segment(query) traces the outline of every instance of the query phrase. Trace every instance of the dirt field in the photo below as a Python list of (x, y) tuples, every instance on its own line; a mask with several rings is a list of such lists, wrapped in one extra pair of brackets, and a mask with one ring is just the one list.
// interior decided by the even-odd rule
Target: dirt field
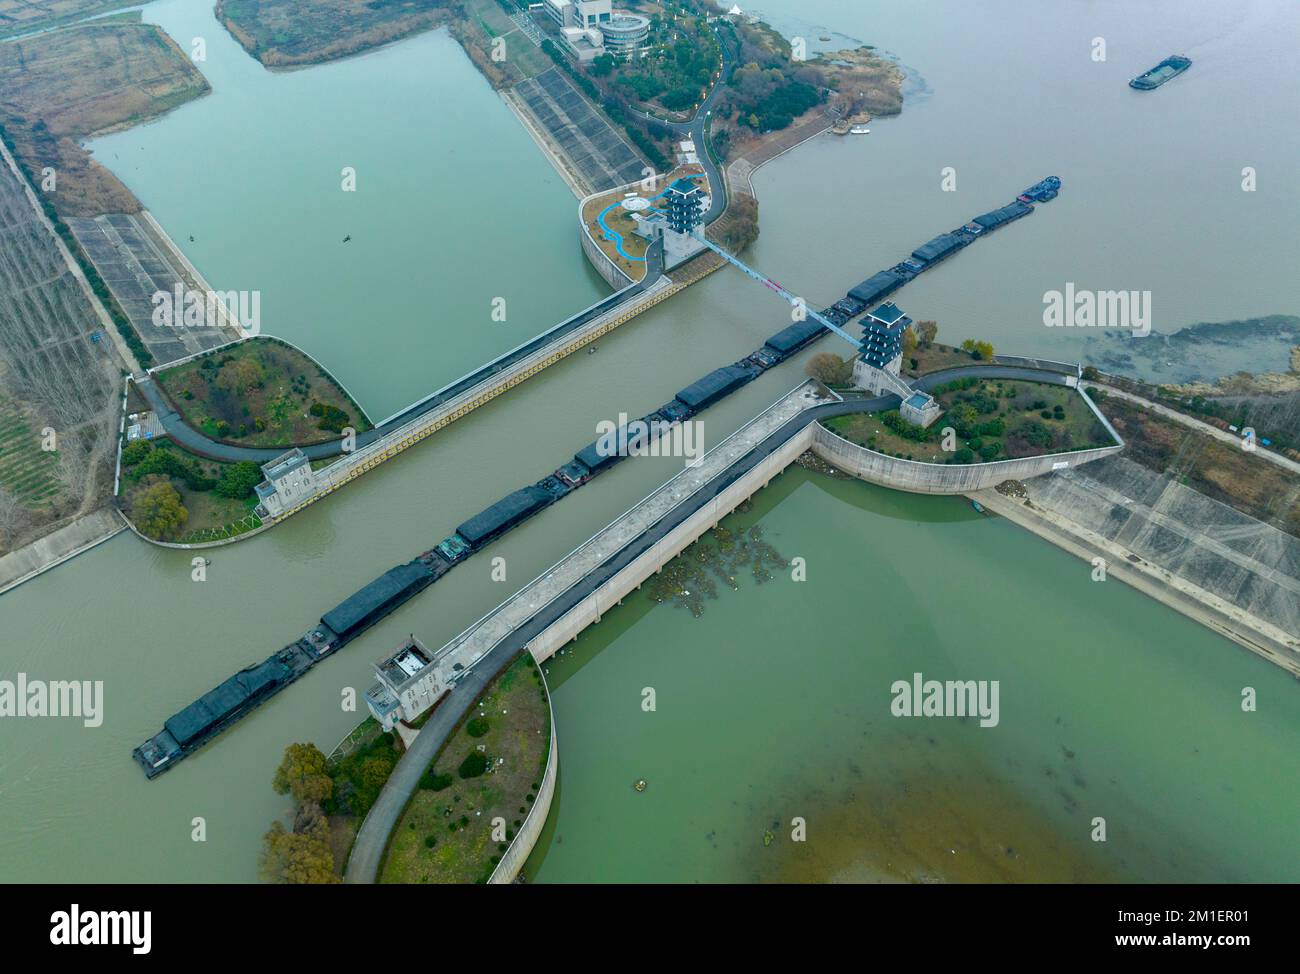
[(298, 0), (217, 0), (216, 15), (232, 35), (250, 54), (270, 68), (319, 63), (355, 54), (446, 23), (450, 20), (449, 0), (314, 0), (310, 4)]
[(66, 24), (129, 5), (128, 0), (0, 0), (0, 38)]
[(1300, 483), (1287, 471), (1253, 455), (1246, 450), (1231, 446), (1114, 396), (1107, 396), (1097, 404), (1127, 443), (1124, 457), (1154, 472), (1168, 475), (1183, 485), (1289, 534), (1300, 538)]
[(94, 135), (151, 119), (210, 91), (207, 82), (180, 48), (156, 26), (116, 18), (0, 44), (0, 118), (28, 172), (38, 175), (53, 168), (58, 182), (47, 195), (63, 216), (93, 216), (108, 212), (135, 213), (141, 208), (136, 198), (112, 173), (91, 158), (79, 142)]

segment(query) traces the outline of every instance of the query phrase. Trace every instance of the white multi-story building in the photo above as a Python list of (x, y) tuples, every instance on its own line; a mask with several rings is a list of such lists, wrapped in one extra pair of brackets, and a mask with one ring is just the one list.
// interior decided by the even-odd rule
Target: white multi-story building
[(266, 480), (254, 488), (259, 499), (259, 505), (266, 514), (274, 518), (309, 498), (316, 491), (316, 479), (309, 460), (300, 448), (294, 448), (260, 467)]
[(450, 675), (421, 641), (412, 635), (394, 652), (373, 665), (378, 681), (366, 691), (366, 704), (371, 713), (387, 732), (399, 721), (411, 722), (430, 708), (450, 686)]
[(612, 0), (544, 0), (544, 6), (547, 13), (561, 28), (578, 28), (584, 30), (597, 28), (613, 18)]

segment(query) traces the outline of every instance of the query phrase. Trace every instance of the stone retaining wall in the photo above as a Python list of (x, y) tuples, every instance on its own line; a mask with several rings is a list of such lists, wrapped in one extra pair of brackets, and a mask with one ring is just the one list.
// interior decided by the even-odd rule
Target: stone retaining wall
[(1024, 480), (1057, 470), (1071, 468), (1119, 452), (1122, 445), (1035, 457), (973, 464), (935, 464), (892, 457), (851, 443), (818, 423), (811, 444), (813, 452), (827, 462), (865, 481), (903, 491), (933, 494), (962, 494), (990, 487), (1009, 479)]

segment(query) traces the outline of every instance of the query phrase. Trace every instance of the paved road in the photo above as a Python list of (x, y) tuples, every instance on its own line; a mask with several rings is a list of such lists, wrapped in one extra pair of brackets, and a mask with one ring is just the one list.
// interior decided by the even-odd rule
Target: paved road
[[(582, 327), (593, 319), (618, 307), (647, 289), (659, 279), (663, 271), (662, 241), (656, 241), (647, 251), (647, 271), (641, 281), (619, 291), (470, 373), (409, 406), (372, 429), (357, 436), (356, 447), (364, 447), (480, 384), (546, 345)], [(144, 377), (136, 384), (157, 415), (168, 435), (190, 451), (209, 458), (232, 462), (245, 460), (265, 463), (283, 454), (286, 448), (261, 448), (242, 446), (215, 440), (188, 425), (168, 401), (152, 377)], [(334, 457), (341, 453), (341, 439), (302, 447), (303, 452), (312, 460)]]
[[(1102, 389), (1109, 395), (1134, 403), (1163, 417), (1186, 426), (1231, 446), (1241, 449), (1243, 440), (1240, 435), (1225, 431), (1163, 405), (1141, 397), (1099, 381), (1090, 383)], [(1300, 464), (1267, 448), (1257, 445), (1254, 454), (1258, 457), (1294, 473), (1300, 474)]]
[[(851, 399), (805, 410), (793, 417), (693, 495), (540, 610), (487, 653), (453, 689), (417, 737), (415, 744), (399, 761), (358, 832), (347, 866), (347, 883), (374, 883), (386, 843), (420, 778), (462, 716), (476, 700), (489, 681), (533, 639), (674, 530), (682, 522), (748, 472), (809, 423), (840, 415), (896, 407), (900, 400), (896, 394), (868, 399)], [(970, 375), (1066, 384), (1067, 376), (1047, 370), (1010, 366), (971, 366), (948, 369), (923, 377), (915, 384), (926, 389)]]
[[(727, 205), (727, 191), (722, 175), (709, 152), (706, 136), (711, 119), (711, 109), (726, 86), (733, 60), (733, 55), (723, 37), (718, 35), (723, 62), (718, 80), (713, 86), (690, 120), (679, 122), (667, 121), (645, 112), (629, 109), (631, 113), (670, 130), (679, 138), (687, 135), (695, 143), (701, 166), (704, 170), (710, 186), (711, 207), (704, 215), (704, 224), (711, 223), (722, 215)], [(712, 30), (717, 34), (716, 25)]]

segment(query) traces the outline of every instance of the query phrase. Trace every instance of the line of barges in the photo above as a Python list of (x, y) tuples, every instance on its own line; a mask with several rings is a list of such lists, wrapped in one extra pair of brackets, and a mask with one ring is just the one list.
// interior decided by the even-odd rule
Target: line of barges
[[(392, 568), (328, 611), (304, 634), (263, 661), (243, 669), (166, 720), (162, 730), (135, 748), (131, 754), (150, 780), (169, 769), (296, 680), (482, 548), (624, 459), (641, 451), (657, 434), (699, 413), (797, 353), (828, 332), (819, 322), (810, 319), (784, 327), (746, 358), (714, 370), (679, 391), (673, 399), (640, 420), (629, 422), (578, 451), (570, 460), (534, 484), (520, 488), (461, 523), (454, 533), (407, 563)], [(918, 247), (909, 257), (865, 280), (820, 314), (842, 326), (920, 274), (990, 232), (1031, 213), (1036, 202), (1047, 202), (1056, 197), (1062, 181), (1053, 175), (1035, 184), (1012, 201)]]

